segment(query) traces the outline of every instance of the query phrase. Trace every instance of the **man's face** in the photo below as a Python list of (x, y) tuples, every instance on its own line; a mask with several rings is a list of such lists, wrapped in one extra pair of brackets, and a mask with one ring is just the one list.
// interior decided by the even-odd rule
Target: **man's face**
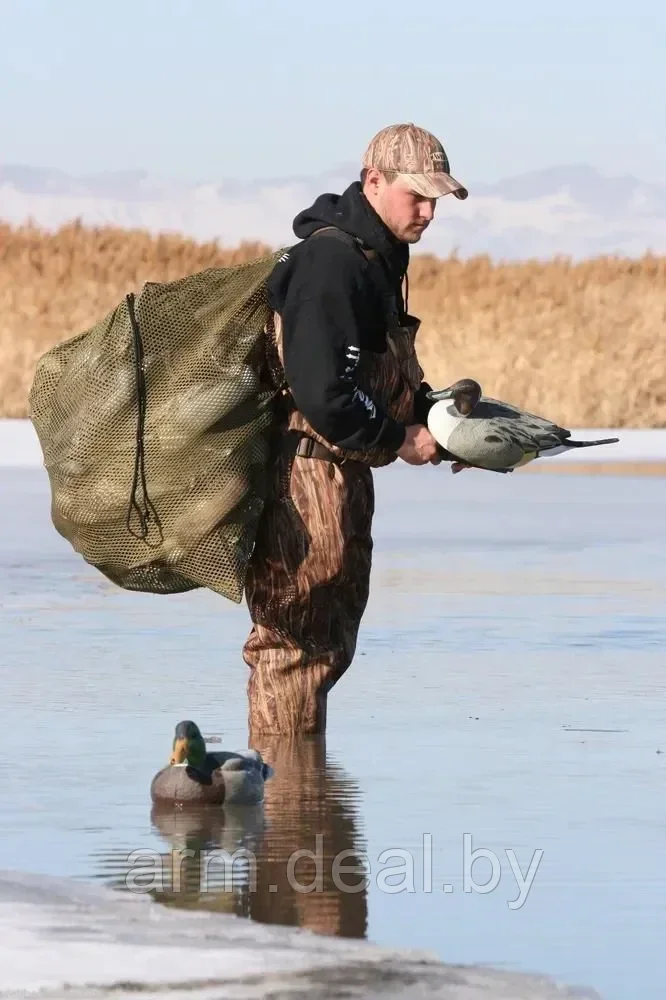
[(423, 233), (434, 217), (437, 199), (424, 197), (409, 190), (403, 180), (399, 178), (390, 183), (377, 171), (372, 170), (368, 176), (365, 187), (365, 193), (374, 208), (387, 226), (399, 240), (411, 244), (419, 241)]

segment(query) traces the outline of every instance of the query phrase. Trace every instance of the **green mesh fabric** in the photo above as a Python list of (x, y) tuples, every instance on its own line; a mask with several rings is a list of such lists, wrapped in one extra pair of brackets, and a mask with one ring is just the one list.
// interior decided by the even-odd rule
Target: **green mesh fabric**
[(146, 283), (136, 297), (130, 294), (98, 324), (51, 349), (39, 359), (30, 395), (30, 413), (43, 453), (51, 489), (53, 525), (90, 564), (123, 589), (165, 594), (205, 587), (239, 603), (265, 493), (265, 472), (277, 385), (265, 362), (264, 329), (270, 314), (265, 295), (265, 281), (281, 252), (235, 267), (209, 269), (172, 282)]

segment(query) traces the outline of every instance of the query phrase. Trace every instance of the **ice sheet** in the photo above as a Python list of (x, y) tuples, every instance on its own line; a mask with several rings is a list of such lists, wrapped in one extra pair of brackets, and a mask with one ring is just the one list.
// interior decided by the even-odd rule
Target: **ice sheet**
[(366, 997), (441, 998), (445, 1000), (552, 1000), (577, 997), (597, 998), (597, 992), (573, 991), (545, 980), (480, 968), (446, 966), (424, 954), (377, 948), (367, 943), (320, 936), (304, 930), (251, 923), (233, 915), (171, 910), (159, 906), (144, 895), (120, 895), (110, 890), (65, 879), (9, 871), (0, 873), (0, 996), (4, 1000), (35, 995), (48, 1000), (105, 996), (126, 997), (138, 995), (144, 1000), (165, 996), (194, 1000), (225, 998), (362, 996)]

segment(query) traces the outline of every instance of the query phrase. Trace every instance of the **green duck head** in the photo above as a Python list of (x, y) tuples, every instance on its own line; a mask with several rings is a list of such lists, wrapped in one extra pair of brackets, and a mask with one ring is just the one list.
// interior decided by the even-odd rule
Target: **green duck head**
[(170, 761), (170, 765), (189, 765), (199, 769), (203, 768), (207, 752), (205, 741), (197, 725), (193, 721), (185, 720), (178, 723), (175, 730)]

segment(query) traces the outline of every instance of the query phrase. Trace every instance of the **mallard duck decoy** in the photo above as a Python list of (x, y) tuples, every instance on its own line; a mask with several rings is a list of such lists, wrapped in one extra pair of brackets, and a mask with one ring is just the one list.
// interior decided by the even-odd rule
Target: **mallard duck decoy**
[(472, 379), (464, 378), (446, 388), (428, 392), (427, 397), (434, 402), (428, 413), (426, 425), (450, 461), (486, 470), (507, 473), (538, 458), (552, 456), (571, 450), (619, 442), (619, 437), (580, 441), (571, 439), (571, 431), (547, 419), (530, 413), (508, 403), (483, 396), (480, 384)]
[(196, 724), (190, 720), (183, 720), (176, 725), (169, 764), (156, 773), (151, 782), (150, 791), (154, 803), (254, 805), (264, 800), (264, 783), (273, 773), (258, 751), (249, 749), (240, 751), (207, 751), (205, 740)]

